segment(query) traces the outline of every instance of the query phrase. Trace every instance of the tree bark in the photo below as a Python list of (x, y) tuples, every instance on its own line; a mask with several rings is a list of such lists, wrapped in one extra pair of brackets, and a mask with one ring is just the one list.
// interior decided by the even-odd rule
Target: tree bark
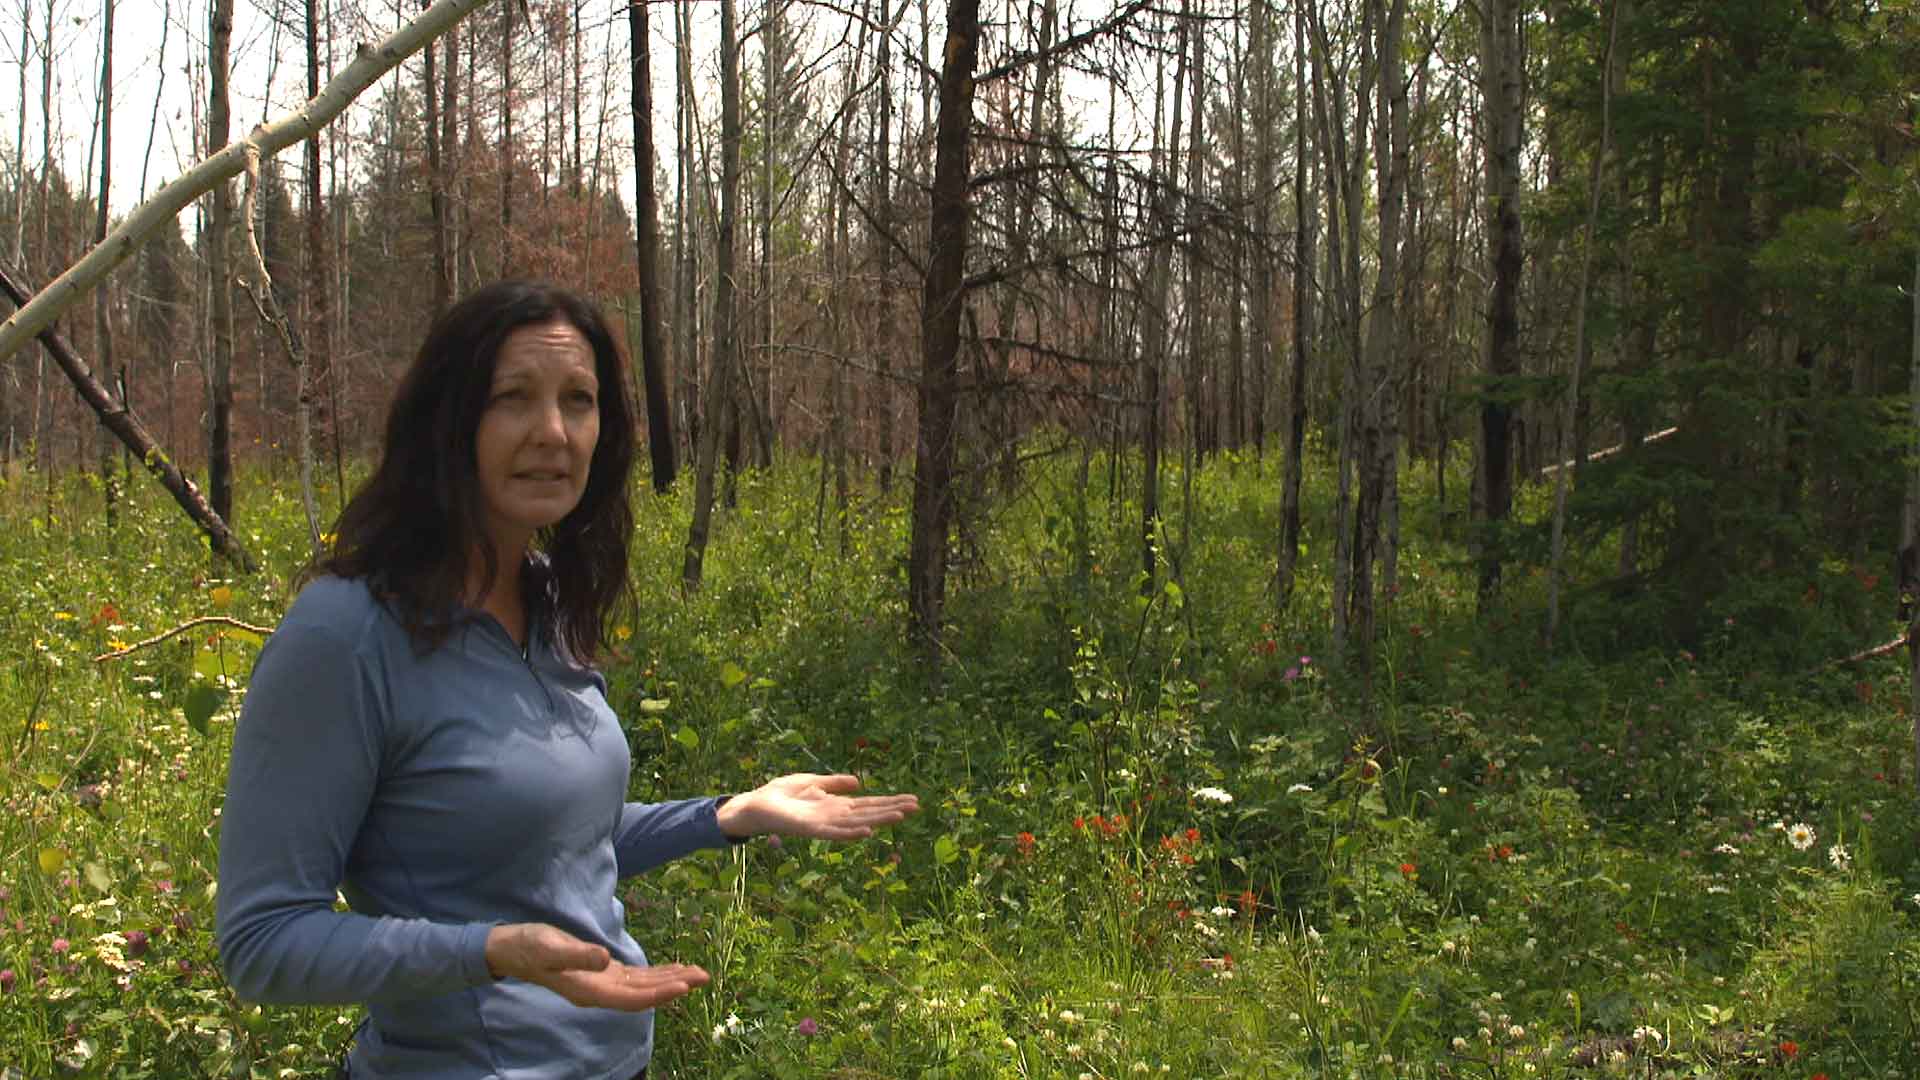
[(636, 186), (636, 255), (640, 318), (640, 358), (648, 431), (648, 442), (653, 488), (661, 495), (672, 489), (676, 468), (666, 349), (662, 325), (662, 286), (660, 275), (658, 196), (654, 186), (653, 100), (650, 59), (650, 35), (645, 0), (632, 0), (628, 3)]
[(1314, 339), (1314, 269), (1317, 265), (1318, 196), (1308, 138), (1307, 61), (1304, 12), (1297, 4), (1294, 13), (1294, 57), (1295, 115), (1294, 134), (1295, 239), (1292, 290), (1294, 314), (1288, 399), (1287, 441), (1283, 464), (1282, 519), (1276, 589), (1279, 609), (1286, 610), (1294, 590), (1302, 527), (1300, 504), (1307, 414), (1306, 382)]
[(922, 316), (922, 357), (908, 576), (910, 631), (922, 650), (930, 673), (939, 668), (947, 563), (947, 546), (953, 506), (954, 437), (958, 397), (958, 360), (969, 225), (970, 140), (979, 38), (979, 0), (949, 0), (947, 38), (939, 81), (939, 111), (931, 201), (929, 243)]
[(682, 575), (683, 586), (689, 593), (701, 588), (704, 557), (711, 522), (715, 475), (722, 439), (732, 404), (732, 380), (738, 360), (738, 332), (735, 292), (735, 236), (738, 223), (742, 133), (739, 62), (740, 44), (736, 25), (735, 0), (721, 0), (722, 190), (717, 235), (713, 321), (715, 344), (697, 465), (693, 512)]
[(1523, 35), (1520, 0), (1487, 0), (1483, 5), (1481, 80), (1491, 279), (1487, 315), (1485, 385), (1482, 393), (1479, 473), (1484, 517), (1478, 555), (1480, 604), (1484, 610), (1497, 596), (1502, 574), (1502, 542), (1492, 533), (1510, 517), (1513, 495), (1511, 380), (1520, 373), (1518, 302), (1523, 267), (1523, 237), (1519, 203), (1523, 117), (1521, 97)]
[[(230, 281), (230, 237), (234, 215), (231, 187), (224, 175), (214, 182), (207, 240), (212, 328), (212, 346), (208, 376), (209, 400), (209, 484), (212, 509), (223, 521), (233, 520), (232, 431), (233, 390), (231, 379), (234, 327)], [(207, 153), (210, 159), (228, 146), (230, 118), (229, 83), (229, 49), (233, 26), (233, 0), (210, 0), (209, 76), (210, 86)], [(0, 340), (0, 356), (8, 351)], [(105, 250), (104, 242), (95, 250)]]
[[(108, 233), (111, 177), (113, 64), (113, 37), (115, 0), (103, 0), (99, 94), (99, 130), (100, 164), (97, 215), (93, 237), (95, 244), (103, 243)], [(115, 369), (115, 354), (109, 290), (103, 286), (94, 293), (95, 346), (102, 369), (111, 376)], [(112, 441), (104, 430), (97, 434), (99, 456), (98, 460), (107, 529), (113, 530), (117, 523), (118, 487), (113, 468)], [(121, 368), (119, 381), (124, 394), (125, 372)]]

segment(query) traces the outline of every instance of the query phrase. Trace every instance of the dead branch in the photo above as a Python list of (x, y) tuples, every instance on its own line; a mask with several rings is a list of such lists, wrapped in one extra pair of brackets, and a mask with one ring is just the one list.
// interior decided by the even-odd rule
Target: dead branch
[(209, 615), (196, 617), (178, 626), (154, 636), (94, 657), (93, 662), (100, 663), (121, 658), (140, 650), (154, 646), (200, 625), (220, 624), (251, 632), (264, 638), (273, 634), (273, 628), (254, 625), (228, 616)]

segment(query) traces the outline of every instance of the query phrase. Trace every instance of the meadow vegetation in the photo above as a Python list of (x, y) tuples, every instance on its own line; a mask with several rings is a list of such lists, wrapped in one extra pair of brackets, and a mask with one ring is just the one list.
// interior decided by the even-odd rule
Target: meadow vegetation
[[(1043, 460), (958, 536), (947, 661), (935, 686), (903, 643), (904, 493), (858, 503), (845, 522), (817, 518), (818, 467), (806, 462), (740, 478), (738, 507), (721, 515), (701, 594), (678, 591), (688, 494), (639, 498), (638, 606), (615, 627), (610, 694), (632, 741), (638, 799), (740, 789), (785, 770), (856, 770), (874, 790), (915, 790), (924, 812), (879, 838), (851, 845), (768, 842), (690, 857), (627, 887), (633, 932), (653, 957), (704, 964), (714, 983), (660, 1014), (657, 1076), (714, 1078), (1337, 1077), (1904, 1077), (1920, 1074), (1920, 836), (1901, 660), (1821, 666), (1894, 633), (1885, 577), (1848, 564), (1754, 570), (1714, 603), (1699, 639), (1667, 639), (1640, 593), (1576, 592), (1559, 648), (1540, 648), (1544, 578), (1516, 569), (1502, 610), (1476, 617), (1472, 567), (1421, 476), (1407, 478), (1409, 529), (1370, 696), (1329, 655), (1324, 550), (1284, 613), (1271, 591), (1279, 462), (1224, 456), (1172, 489), (1161, 551), (1176, 576), (1142, 590), (1135, 502), (1110, 500), (1105, 461)], [(290, 479), (256, 474), (240, 489), (240, 532), (269, 570), (243, 579), (216, 563), (165, 496), (138, 485), (109, 532), (87, 479), (0, 481), (0, 725), (9, 763), (0, 782), (0, 1065), (6, 1077), (324, 1077), (359, 1022), (355, 1008), (258, 1008), (235, 1000), (217, 975), (210, 928), (227, 745), (258, 637), (212, 623), (108, 663), (92, 658), (207, 614), (270, 627), (288, 603), (306, 532)], [(1312, 478), (1310, 521), (1324, 521), (1331, 478)], [(1577, 579), (1600, 580), (1612, 555), (1603, 541)]]

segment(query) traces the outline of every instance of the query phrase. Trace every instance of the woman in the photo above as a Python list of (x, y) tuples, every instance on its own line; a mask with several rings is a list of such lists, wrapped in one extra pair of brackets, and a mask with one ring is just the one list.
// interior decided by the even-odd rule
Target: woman
[(634, 416), (617, 349), (597, 310), (577, 296), (549, 285), (510, 281), (476, 291), (436, 321), (395, 393), (380, 466), (343, 511), (334, 543), (260, 655), (235, 735), (222, 826), (216, 938), (225, 975), (243, 999), (282, 1003), (368, 1003), (369, 1013), (346, 1065), (353, 1077), (620, 1080), (644, 1075), (652, 1047), (652, 1009), (707, 983), (708, 974), (688, 964), (651, 965), (625, 929), (616, 881), (686, 853), (767, 833), (830, 839), (859, 838), (918, 809), (913, 795), (852, 798), (853, 776), (788, 775), (742, 795), (651, 804), (625, 803), (630, 756), (593, 663), (607, 616), (626, 593)]

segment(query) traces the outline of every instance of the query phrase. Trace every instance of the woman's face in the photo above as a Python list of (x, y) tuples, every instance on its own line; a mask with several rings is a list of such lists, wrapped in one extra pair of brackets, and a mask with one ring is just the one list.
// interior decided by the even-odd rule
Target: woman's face
[(476, 470), (489, 534), (498, 556), (510, 564), (518, 558), (538, 530), (557, 523), (577, 505), (585, 489), (599, 432), (599, 389), (592, 348), (577, 328), (562, 318), (551, 322), (524, 326), (512, 331), (501, 345), (488, 396), (476, 433)]

